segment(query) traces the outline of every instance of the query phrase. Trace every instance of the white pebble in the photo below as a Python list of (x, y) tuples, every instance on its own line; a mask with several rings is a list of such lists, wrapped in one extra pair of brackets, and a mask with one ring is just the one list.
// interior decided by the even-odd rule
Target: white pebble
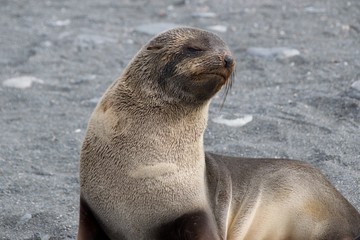
[(52, 237), (51, 236), (47, 234), (42, 236), (41, 235), (41, 240), (48, 240)]
[(327, 11), (323, 8), (319, 8), (311, 6), (304, 8), (304, 11), (310, 13), (323, 13)]
[(212, 12), (195, 12), (197, 13), (192, 13), (192, 16), (196, 18), (215, 18), (217, 16), (216, 13)]
[(296, 49), (284, 47), (267, 48), (259, 47), (251, 47), (247, 49), (247, 52), (252, 55), (267, 58), (288, 58), (300, 55), (300, 51)]
[(223, 32), (227, 32), (227, 26), (221, 25), (214, 25), (212, 26), (211, 26), (206, 27), (210, 30), (225, 33)]
[(135, 43), (133, 39), (127, 39), (126, 42), (126, 44), (131, 44), (131, 45)]
[(17, 224), (20, 225), (24, 224), (29, 221), (32, 217), (33, 216), (29, 213), (27, 213), (21, 217)]
[(240, 127), (245, 125), (253, 120), (253, 116), (251, 115), (245, 115), (245, 116), (241, 118), (231, 119), (224, 119), (223, 116), (220, 116), (211, 120), (214, 122), (220, 124), (226, 125), (232, 127)]
[(71, 23), (70, 19), (66, 19), (64, 20), (58, 20), (52, 23), (53, 26), (61, 26), (59, 27), (63, 26), (66, 26), (70, 24)]
[(351, 87), (356, 90), (359, 91), (360, 91), (360, 80), (357, 80), (359, 81), (354, 81), (356, 82), (352, 83)]
[(10, 87), (23, 89), (31, 87), (33, 83), (38, 83), (43, 84), (44, 82), (44, 81), (35, 77), (29, 76), (20, 76), (22, 77), (17, 77), (5, 80), (2, 84), (6, 87)]

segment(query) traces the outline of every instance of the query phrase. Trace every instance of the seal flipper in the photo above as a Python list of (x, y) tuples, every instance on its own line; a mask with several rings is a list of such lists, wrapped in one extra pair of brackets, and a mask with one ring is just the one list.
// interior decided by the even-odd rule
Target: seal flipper
[(229, 215), (232, 196), (232, 180), (231, 175), (229, 171), (222, 161), (218, 160), (218, 156), (208, 152), (205, 152), (206, 169), (207, 181), (210, 202), (213, 212), (218, 228), (221, 239), (226, 239), (228, 234), (228, 228), (230, 216)]
[(199, 212), (189, 213), (185, 214), (171, 222), (165, 224), (160, 227), (158, 234), (158, 239), (165, 240), (217, 240), (221, 239), (217, 235), (217, 231), (216, 227), (212, 222), (211, 218), (203, 211), (197, 211)]
[(90, 208), (84, 199), (80, 197), (80, 207), (79, 226), (77, 240), (110, 240), (110, 239), (105, 233), (100, 226), (98, 222), (92, 212)]

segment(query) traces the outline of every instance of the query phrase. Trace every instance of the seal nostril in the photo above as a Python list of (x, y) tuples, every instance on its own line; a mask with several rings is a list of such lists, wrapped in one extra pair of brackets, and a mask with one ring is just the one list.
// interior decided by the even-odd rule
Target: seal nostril
[(224, 59), (225, 67), (228, 68), (232, 66), (234, 62), (234, 58), (233, 60), (232, 56), (228, 55), (225, 55)]

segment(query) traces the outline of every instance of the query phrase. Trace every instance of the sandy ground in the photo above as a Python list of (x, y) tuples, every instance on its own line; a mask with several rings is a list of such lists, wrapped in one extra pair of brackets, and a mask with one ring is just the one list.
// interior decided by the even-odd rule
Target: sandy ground
[(79, 189), (78, 170), (79, 151), (89, 117), (97, 101), (107, 87), (118, 76), (141, 45), (150, 39), (152, 33), (162, 29), (157, 23), (188, 25), (214, 30), (226, 40), (237, 59), (236, 80), (223, 108), (220, 109), (222, 94), (215, 98), (211, 107), (208, 127), (205, 137), (206, 149), (214, 152), (253, 157), (283, 157), (304, 160), (317, 166), (356, 208), (360, 208), (360, 1), (356, 0), (295, 0), (260, 0), (222, 1), (208, 0), (191, 1), (173, 0), (166, 3), (159, 0), (138, 1), (92, 0), (33, 1), (10, 0), (0, 0), (0, 239), (75, 239), (77, 226)]

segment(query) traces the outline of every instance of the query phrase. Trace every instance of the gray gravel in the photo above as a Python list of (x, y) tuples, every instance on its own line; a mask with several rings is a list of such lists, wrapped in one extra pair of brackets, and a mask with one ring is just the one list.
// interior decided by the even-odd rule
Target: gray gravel
[(240, 156), (261, 157), (284, 157), (304, 160), (317, 166), (356, 208), (360, 210), (360, 10), (360, 0), (316, 0), (290, 1), (253, 0), (231, 1), (200, 0), (196, 1), (173, 0), (166, 3), (160, 0), (144, 1), (86, 0), (82, 1), (68, 0), (57, 1), (45, 0), (30, 1), (12, 0), (0, 0), (0, 206), (0, 239), (74, 239), (76, 235), (79, 191), (78, 168), (79, 151), (89, 117), (100, 96), (127, 64), (140, 47), (150, 39), (153, 33), (162, 30), (164, 26), (189, 25), (217, 31), (228, 43), (237, 59), (236, 81), (221, 110), (222, 94), (215, 97), (210, 110), (210, 118), (205, 137), (206, 150)]

